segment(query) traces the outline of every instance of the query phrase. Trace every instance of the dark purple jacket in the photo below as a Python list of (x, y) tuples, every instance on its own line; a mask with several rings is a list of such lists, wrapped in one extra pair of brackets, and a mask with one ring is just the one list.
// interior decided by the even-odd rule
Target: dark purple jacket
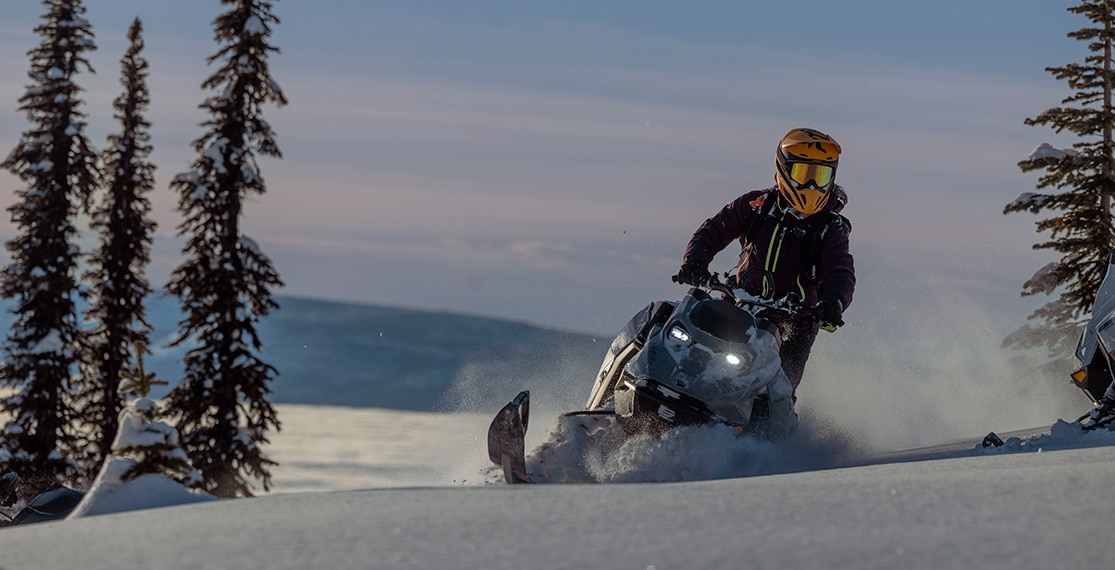
[[(821, 300), (831, 299), (840, 301), (845, 309), (851, 305), (855, 284), (854, 261), (849, 249), (848, 230), (838, 217), (825, 211), (840, 212), (846, 201), (846, 195), (838, 185), (824, 211), (802, 219), (783, 211), (781, 201), (763, 209), (764, 203), (780, 199), (776, 188), (752, 191), (736, 199), (703, 223), (693, 236), (686, 250), (684, 260), (708, 263), (735, 239), (742, 245), (738, 274), (741, 278), (748, 268), (756, 267), (768, 269), (774, 276), (774, 292), (753, 273), (745, 288), (752, 294), (780, 298), (791, 293), (800, 294), (807, 306), (813, 306)], [(813, 264), (807, 261), (803, 252), (808, 232), (813, 224), (818, 225), (812, 231), (824, 231), (815, 262), (815, 275), (810, 275)], [(750, 232), (756, 238), (750, 243), (747, 238), (749, 222), (754, 218), (758, 226)], [(767, 209), (769, 213), (763, 221), (757, 218)]]

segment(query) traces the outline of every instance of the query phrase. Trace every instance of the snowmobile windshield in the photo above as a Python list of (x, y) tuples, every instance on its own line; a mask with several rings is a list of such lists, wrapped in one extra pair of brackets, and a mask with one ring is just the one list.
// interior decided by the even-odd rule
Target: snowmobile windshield
[(689, 320), (696, 327), (707, 333), (732, 343), (747, 343), (750, 337), (750, 331), (753, 326), (753, 318), (746, 311), (727, 302), (715, 299), (709, 299), (697, 303), (689, 313)]

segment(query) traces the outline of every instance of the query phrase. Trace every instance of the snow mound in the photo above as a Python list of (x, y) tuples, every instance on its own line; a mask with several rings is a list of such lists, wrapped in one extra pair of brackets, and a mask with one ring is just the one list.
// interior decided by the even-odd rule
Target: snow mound
[(996, 447), (990, 447), (976, 446), (972, 455), (989, 455), (1015, 453), (1040, 452), (1050, 450), (1079, 449), (1106, 446), (1115, 446), (1115, 432), (1104, 429), (1085, 431), (1077, 424), (1058, 419), (1056, 423), (1051, 426), (1048, 433), (1044, 433), (1023, 437), (1011, 437), (1005, 440), (1002, 446)]
[(129, 458), (111, 457), (105, 464), (88, 492), (68, 518), (102, 515), (127, 511), (149, 509), (216, 500), (216, 497), (202, 491), (190, 490), (165, 475), (157, 473), (144, 474), (126, 482), (122, 480), (123, 475), (135, 466), (135, 461)]

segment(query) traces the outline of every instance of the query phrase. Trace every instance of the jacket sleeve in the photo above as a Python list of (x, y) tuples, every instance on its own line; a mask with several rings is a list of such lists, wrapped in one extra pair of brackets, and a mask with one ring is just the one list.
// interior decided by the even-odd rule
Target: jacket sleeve
[(712, 262), (713, 258), (733, 241), (741, 237), (748, 219), (752, 212), (750, 202), (762, 192), (752, 192), (742, 196), (725, 206), (713, 216), (704, 221), (694, 234), (689, 242), (684, 255), (684, 262), (695, 261), (700, 262), (706, 265)]
[(818, 262), (817, 275), (820, 283), (819, 296), (821, 300), (832, 299), (840, 301), (845, 311), (850, 305), (853, 298), (856, 281), (853, 256), (850, 252), (848, 229), (839, 219), (834, 216), (822, 241), (820, 257)]

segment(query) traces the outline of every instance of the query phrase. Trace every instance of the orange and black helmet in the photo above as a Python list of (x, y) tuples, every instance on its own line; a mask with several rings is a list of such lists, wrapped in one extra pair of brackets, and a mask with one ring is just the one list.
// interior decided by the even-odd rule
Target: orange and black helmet
[(783, 199), (796, 210), (806, 215), (812, 215), (822, 210), (828, 202), (830, 194), (834, 186), (835, 175), (842, 147), (831, 137), (819, 131), (805, 128), (792, 129), (781, 139), (776, 152), (776, 180), (779, 191)]

